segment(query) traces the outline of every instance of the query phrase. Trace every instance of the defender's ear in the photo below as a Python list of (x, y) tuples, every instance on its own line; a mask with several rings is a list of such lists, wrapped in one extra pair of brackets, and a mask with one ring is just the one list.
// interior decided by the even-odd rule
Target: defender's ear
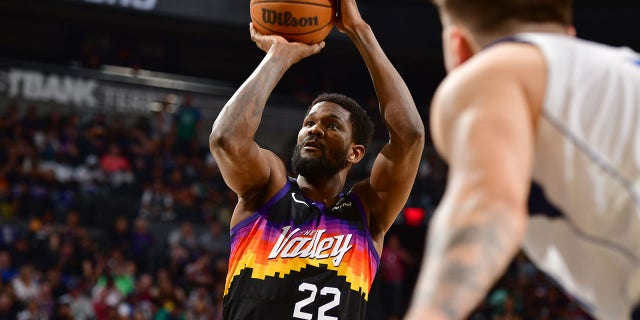
[(457, 25), (452, 24), (446, 28), (444, 35), (447, 39), (444, 39), (443, 43), (449, 48), (444, 49), (448, 51), (448, 61), (446, 61), (448, 70), (451, 70), (457, 67), (472, 57), (474, 53), (470, 37), (464, 29)]

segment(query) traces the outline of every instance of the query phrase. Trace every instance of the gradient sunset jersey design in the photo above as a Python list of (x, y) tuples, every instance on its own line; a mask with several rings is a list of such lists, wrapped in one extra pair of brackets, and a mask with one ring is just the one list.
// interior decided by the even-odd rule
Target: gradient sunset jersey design
[(331, 320), (342, 319), (349, 320), (364, 319), (369, 291), (379, 264), (379, 258), (372, 241), (360, 200), (354, 194), (343, 194), (333, 207), (326, 208), (321, 204), (311, 202), (304, 197), (295, 180), (290, 179), (283, 189), (254, 214), (231, 229), (231, 252), (224, 294), (224, 319), (282, 319)]

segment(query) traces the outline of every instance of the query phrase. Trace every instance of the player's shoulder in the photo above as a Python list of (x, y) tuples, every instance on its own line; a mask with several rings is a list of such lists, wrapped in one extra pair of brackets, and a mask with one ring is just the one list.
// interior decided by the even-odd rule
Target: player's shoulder
[(494, 45), (481, 51), (449, 73), (439, 87), (436, 93), (436, 100), (443, 102), (451, 102), (463, 100), (471, 97), (475, 97), (501, 90), (501, 88), (511, 87), (515, 84), (522, 87), (526, 91), (532, 91), (544, 87), (547, 75), (546, 61), (543, 54), (537, 46), (531, 44), (518, 42), (506, 42)]
[(532, 71), (546, 68), (545, 58), (541, 50), (536, 46), (530, 43), (516, 42), (504, 42), (489, 47), (483, 50), (478, 53), (459, 68), (461, 81), (466, 78), (472, 81), (477, 81), (477, 79), (511, 81), (530, 77)]
[(478, 53), (450, 72), (438, 88), (434, 96), (431, 107), (431, 130), (438, 150), (444, 150), (445, 137), (452, 124), (467, 121), (468, 117), (460, 117), (462, 113), (473, 115), (478, 110), (482, 109), (482, 113), (500, 115), (506, 110), (514, 110), (503, 106), (515, 107), (515, 103), (529, 108), (531, 112), (518, 114), (538, 115), (544, 98), (547, 79), (547, 71), (546, 64), (543, 54), (537, 47), (526, 43), (506, 42), (494, 45)]

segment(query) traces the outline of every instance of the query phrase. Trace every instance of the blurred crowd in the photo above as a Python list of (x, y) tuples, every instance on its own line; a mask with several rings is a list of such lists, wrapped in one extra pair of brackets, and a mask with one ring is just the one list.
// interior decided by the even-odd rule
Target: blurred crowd
[[(236, 198), (226, 187), (206, 144), (202, 115), (189, 96), (178, 99), (165, 99), (152, 114), (125, 120), (113, 115), (44, 111), (35, 106), (12, 103), (0, 107), (0, 220), (0, 320), (73, 319), (172, 319), (221, 320), (221, 304), (229, 251), (228, 225)], [(579, 307), (521, 254), (515, 259), (507, 273), (473, 314), (472, 319), (589, 319)], [(411, 293), (413, 281), (419, 266), (421, 252), (394, 227), (387, 238), (380, 269), (372, 290), (369, 319), (401, 319)], [(445, 182), (446, 170), (431, 147), (427, 149), (408, 205), (423, 208), (429, 214), (440, 199)], [(423, 225), (415, 228), (417, 233), (424, 234)], [(398, 226), (404, 224), (400, 215)]]
[(84, 115), (79, 113), (67, 114), (43, 112), (33, 105), (23, 109), (14, 104), (8, 105), (0, 116), (0, 138), (4, 147), (0, 151), (0, 271), (0, 319), (219, 319), (221, 295), (229, 249), (228, 220), (236, 198), (226, 189), (206, 146), (199, 145), (197, 136), (201, 120), (200, 111), (185, 97), (179, 105), (171, 105), (171, 100), (163, 101), (161, 108), (150, 117), (141, 117), (126, 127), (126, 121), (101, 114)]

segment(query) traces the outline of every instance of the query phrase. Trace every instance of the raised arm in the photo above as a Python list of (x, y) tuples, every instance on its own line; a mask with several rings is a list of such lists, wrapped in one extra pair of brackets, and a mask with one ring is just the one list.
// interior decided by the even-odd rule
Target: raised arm
[[(280, 159), (272, 152), (261, 148), (254, 142), (254, 137), (260, 123), (265, 105), (274, 88), (287, 70), (300, 60), (318, 52), (323, 48), (324, 42), (313, 45), (308, 45), (300, 43), (289, 43), (283, 37), (260, 35), (251, 24), (250, 29), (252, 39), (266, 54), (261, 63), (228, 101), (213, 124), (209, 140), (210, 150), (216, 161), (226, 183), (240, 198), (240, 202), (247, 201), (249, 197), (255, 196), (257, 192), (269, 192), (268, 188), (282, 186), (286, 180), (286, 168)], [(232, 219), (232, 225), (238, 220), (235, 213)]]
[(535, 120), (531, 108), (532, 93), (526, 90), (522, 74), (531, 79), (538, 75), (535, 70), (513, 75), (520, 66), (500, 62), (514, 56), (525, 59), (526, 54), (520, 50), (508, 50), (489, 59), (469, 62), (469, 68), (450, 75), (437, 91), (432, 108), (432, 134), (438, 150), (449, 163), (449, 175), (445, 195), (430, 224), (427, 246), (421, 272), (407, 319), (459, 320), (465, 318), (479, 304), (519, 250), (526, 231), (527, 219), (527, 202), (532, 164)]
[(356, 185), (354, 189), (363, 199), (369, 210), (369, 224), (376, 244), (381, 248), (382, 238), (406, 203), (416, 176), (424, 145), (424, 127), (412, 96), (403, 79), (384, 53), (369, 25), (361, 18), (355, 0), (341, 0), (340, 14), (337, 25), (340, 31), (348, 35), (357, 48), (367, 66), (379, 101), (381, 114), (389, 133), (389, 140), (377, 157), (372, 167), (370, 179)]

